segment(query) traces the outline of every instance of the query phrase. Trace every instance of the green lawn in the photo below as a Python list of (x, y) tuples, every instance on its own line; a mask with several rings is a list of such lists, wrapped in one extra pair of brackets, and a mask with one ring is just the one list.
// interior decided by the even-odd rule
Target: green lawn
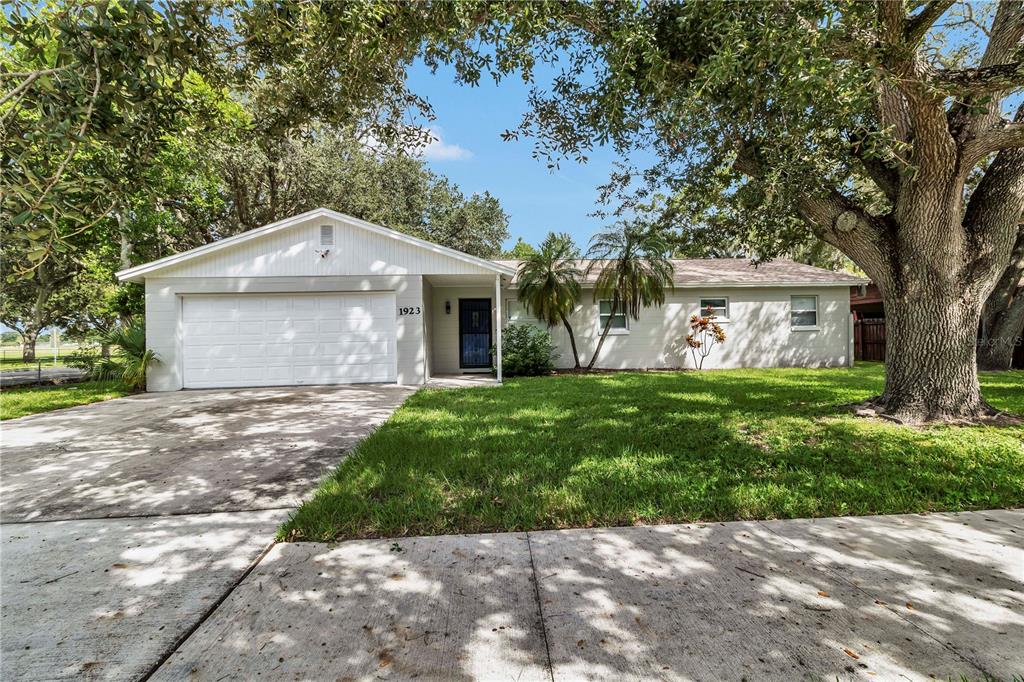
[[(1024, 427), (936, 427), (918, 430), (854, 416), (841, 407), (881, 392), (883, 366), (865, 363), (854, 369), (795, 369), (559, 376), (512, 380), (501, 387), (418, 392), (354, 452), (281, 529), (281, 537), (321, 540), (358, 537), (451, 533), (649, 523), (959, 510), (1024, 505)], [(1024, 371), (982, 376), (986, 398), (1001, 409), (1024, 414)]]
[(61, 345), (55, 361), (53, 348), (41, 342), (36, 348), (36, 361), (27, 363), (22, 360), (23, 354), (21, 346), (0, 346), (0, 371), (5, 371), (30, 368), (36, 368), (39, 362), (43, 368), (66, 366), (66, 358), (81, 351), (82, 347), (75, 345)]
[(48, 411), (96, 402), (127, 395), (131, 392), (118, 382), (84, 382), (57, 386), (46, 386), (4, 389), (0, 393), (0, 421)]

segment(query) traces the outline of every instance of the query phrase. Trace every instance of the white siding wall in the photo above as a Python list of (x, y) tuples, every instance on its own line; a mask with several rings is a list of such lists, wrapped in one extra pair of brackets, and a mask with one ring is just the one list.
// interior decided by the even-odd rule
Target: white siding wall
[[(146, 280), (146, 299), (147, 345), (157, 353), (159, 360), (149, 371), (147, 385), (149, 391), (170, 391), (182, 389), (183, 380), (181, 369), (181, 299), (183, 295), (221, 293), (253, 293), (395, 291), (397, 307), (423, 306), (422, 276), (316, 277), (264, 277), (150, 278)], [(426, 352), (422, 315), (398, 316), (396, 311), (396, 329), (398, 372), (398, 384), (419, 384), (425, 382)]]
[[(343, 222), (322, 217), (313, 217), (296, 225), (222, 249), (161, 271), (159, 277), (267, 277), (432, 274), (494, 274), (491, 270), (393, 238), (377, 234)], [(320, 226), (324, 224), (334, 225), (335, 246), (320, 246)], [(329, 249), (328, 256), (321, 258), (315, 251)]]
[[(849, 287), (811, 287), (775, 288), (736, 287), (732, 288), (679, 289), (668, 295), (664, 306), (642, 310), (640, 320), (629, 320), (629, 334), (610, 332), (597, 363), (598, 368), (692, 367), (693, 363), (685, 344), (690, 316), (698, 311), (700, 298), (728, 297), (730, 306), (730, 321), (722, 324), (728, 336), (725, 344), (714, 349), (704, 364), (704, 368), (795, 366), (846, 366), (849, 362)], [(600, 333), (597, 304), (593, 303), (592, 290), (585, 290), (581, 305), (571, 317), (582, 364), (586, 365), (595, 349)], [(790, 295), (816, 295), (818, 299), (818, 329), (814, 331), (797, 331), (790, 329)], [(562, 326), (550, 330), (559, 351), (558, 367), (572, 367), (572, 356), (568, 336)], [(536, 322), (515, 300), (516, 291), (509, 291), (504, 300), (513, 302), (512, 322)]]
[[(431, 313), (433, 317), (432, 334), (432, 374), (459, 373), (463, 371), (459, 366), (459, 330), (458, 299), (463, 298), (473, 298), (490, 299), (492, 304), (492, 337), (495, 329), (493, 317), (494, 311), (494, 285), (478, 287), (450, 287), (434, 286), (432, 294), (433, 305)], [(451, 301), (451, 314), (445, 314), (445, 301)], [(469, 370), (475, 372), (488, 370)]]

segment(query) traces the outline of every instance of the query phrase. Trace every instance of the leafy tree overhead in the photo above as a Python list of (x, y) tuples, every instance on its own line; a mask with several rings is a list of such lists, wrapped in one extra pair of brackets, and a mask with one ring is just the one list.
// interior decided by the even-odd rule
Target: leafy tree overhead
[(39, 263), (31, 263), (23, 241), (11, 237), (12, 227), (3, 226), (0, 253), (5, 278), (12, 270), (31, 268), (28, 276), (6, 278), (0, 287), (0, 322), (19, 333), (23, 344), (23, 361), (31, 362), (35, 361), (35, 345), (43, 329), (60, 323), (71, 310), (68, 306), (75, 303), (60, 297), (60, 293), (74, 277), (78, 269), (77, 264), (65, 253), (55, 252), (53, 256)]
[[(26, 240), (25, 252), (31, 263), (42, 262), (61, 244), (94, 225), (117, 208), (121, 190), (127, 186), (145, 187), (137, 181), (162, 147), (168, 133), (180, 130), (181, 113), (192, 105), (185, 95), (185, 82), (192, 73), (216, 74), (228, 29), (214, 21), (208, 3), (154, 3), (138, 0), (37, 3), (17, 1), (5, 6), (0, 23), (0, 140), (3, 162), (0, 173), (4, 190), (0, 204), (5, 222), (20, 228), (12, 236)], [(89, 157), (91, 169), (84, 173), (80, 161)]]
[(523, 260), (528, 258), (537, 253), (537, 249), (527, 242), (522, 237), (518, 237), (516, 242), (513, 247), (502, 254), (502, 258), (514, 260)]
[[(538, 156), (586, 158), (594, 143), (611, 143), (624, 153), (641, 146), (657, 150), (660, 162), (642, 174), (622, 173), (623, 187), (639, 179), (669, 192), (674, 212), (711, 221), (727, 241), (739, 234), (752, 252), (771, 258), (812, 235), (839, 249), (880, 286), (887, 310), (889, 347), (885, 389), (874, 401), (878, 410), (901, 421), (977, 417), (992, 413), (981, 397), (976, 370), (975, 333), (983, 305), (1009, 262), (1024, 204), (1024, 109), (1012, 100), (1024, 81), (1024, 6), (1015, 0), (1004, 0), (962, 22), (965, 5), (950, 0), (857, 2), (826, 0), (798, 3), (709, 2), (500, 4), (456, 3), (432, 4), (369, 3), (343, 10), (308, 6), (285, 22), (267, 11), (247, 30), (256, 69), (267, 59), (312, 73), (343, 72), (346, 81), (316, 93), (318, 107), (341, 110), (353, 83), (371, 79), (400, 97), (405, 69), (417, 53), (430, 64), (452, 63), (461, 81), (472, 84), (487, 74), (499, 79), (515, 72), (531, 80), (540, 61), (558, 62), (563, 68), (553, 82), (536, 85), (523, 124), (506, 136), (534, 135)], [(285, 25), (292, 34), (286, 51), (260, 45), (260, 34), (271, 36)], [(973, 170), (983, 175), (966, 202), (965, 182)], [(281, 89), (308, 92), (294, 79)], [(350, 21), (354, 11), (372, 20)]]
[(573, 329), (569, 320), (582, 294), (581, 286), (582, 272), (579, 268), (579, 251), (568, 234), (557, 234), (553, 232), (548, 234), (537, 250), (527, 256), (519, 266), (517, 276), (518, 299), (523, 303), (527, 311), (550, 328), (562, 323), (568, 334), (576, 368), (581, 367)]
[(304, 135), (270, 140), (254, 137), (234, 143), (220, 143), (213, 148), (221, 176), (224, 214), (210, 223), (214, 238), (224, 237), (317, 207), (326, 207), (482, 257), (496, 257), (507, 234), (508, 218), (497, 199), (487, 192), (466, 197), (453, 182), (428, 170), (424, 162), (404, 153), (370, 146), (352, 132), (318, 126)]

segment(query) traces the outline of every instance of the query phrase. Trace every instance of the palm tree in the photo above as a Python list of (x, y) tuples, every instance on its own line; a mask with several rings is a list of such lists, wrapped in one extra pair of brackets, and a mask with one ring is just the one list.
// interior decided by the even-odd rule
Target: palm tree
[(146, 336), (144, 323), (130, 319), (127, 323), (114, 328), (102, 336), (101, 343), (105, 345), (116, 346), (118, 350), (112, 357), (100, 359), (93, 371), (94, 378), (100, 380), (117, 380), (136, 390), (145, 389), (147, 368), (158, 359), (153, 350), (146, 348)]
[(560, 322), (567, 331), (572, 349), (576, 369), (581, 368), (573, 331), (568, 318), (581, 297), (580, 281), (582, 274), (577, 265), (579, 254), (569, 235), (550, 232), (544, 240), (537, 251), (530, 255), (520, 264), (517, 277), (518, 297), (528, 311), (550, 327), (554, 327)]
[(621, 312), (637, 321), (642, 308), (662, 305), (665, 300), (665, 288), (674, 288), (673, 276), (674, 268), (667, 256), (669, 245), (664, 232), (657, 229), (625, 223), (621, 223), (611, 229), (597, 234), (591, 241), (588, 258), (592, 259), (586, 271), (587, 275), (598, 269), (598, 274), (595, 283), (594, 300), (611, 299), (611, 309), (598, 343), (587, 369), (592, 369), (599, 356), (615, 316)]

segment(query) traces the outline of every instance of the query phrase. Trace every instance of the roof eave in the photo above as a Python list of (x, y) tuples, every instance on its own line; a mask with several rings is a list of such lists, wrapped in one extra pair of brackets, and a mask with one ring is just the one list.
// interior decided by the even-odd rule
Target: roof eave
[[(691, 281), (673, 284), (675, 289), (696, 289), (701, 288), (705, 289), (720, 288), (751, 288), (810, 287), (846, 287), (863, 285), (870, 282), (866, 278), (858, 280), (842, 280), (818, 282), (814, 281), (786, 282), (779, 281), (769, 282), (746, 282), (726, 281), (722, 282), (704, 281)], [(585, 282), (580, 285), (584, 288), (594, 288), (595, 282)], [(512, 283), (511, 288), (517, 288), (516, 283)]]

